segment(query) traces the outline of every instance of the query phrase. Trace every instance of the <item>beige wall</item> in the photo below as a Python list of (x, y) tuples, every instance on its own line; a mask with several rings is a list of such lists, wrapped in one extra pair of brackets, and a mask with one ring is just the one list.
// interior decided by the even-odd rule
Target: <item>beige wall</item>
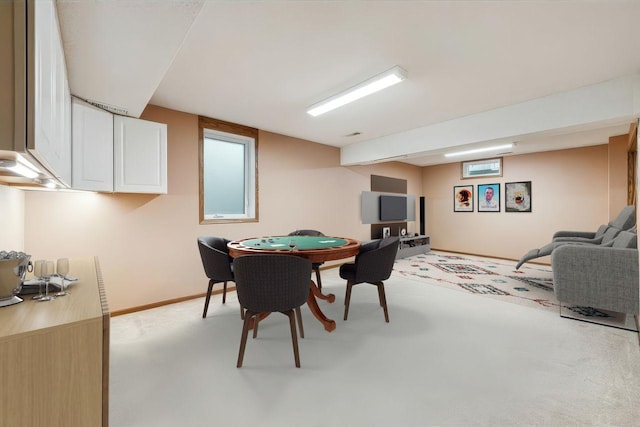
[(609, 217), (615, 217), (623, 207), (627, 205), (627, 193), (628, 177), (627, 158), (629, 135), (621, 135), (609, 138), (608, 150), (609, 162)]
[(339, 166), (339, 149), (267, 132), (259, 132), (259, 202), (260, 222), (253, 223), (200, 225), (198, 211), (198, 131), (197, 116), (151, 106), (145, 110), (142, 118), (168, 124), (168, 195), (161, 195), (28, 192), (26, 196), (26, 217), (25, 246), (34, 257), (51, 259), (64, 256), (98, 255), (100, 259), (111, 310), (116, 311), (205, 292), (207, 285), (196, 244), (198, 235), (218, 235), (233, 239), (255, 236), (285, 234), (297, 228), (316, 228), (328, 234), (369, 239), (369, 226), (360, 223), (360, 192), (370, 190), (370, 174), (384, 175), (408, 180), (409, 194), (421, 195), (421, 168), (398, 163), (347, 168)]
[[(503, 176), (495, 178), (480, 178), (460, 180), (460, 163), (427, 167), (423, 169), (424, 191), (427, 198), (427, 233), (431, 235), (432, 248), (488, 255), (513, 259), (518, 259), (530, 249), (539, 247), (551, 241), (554, 232), (560, 230), (596, 230), (600, 224), (608, 222), (610, 194), (608, 171), (609, 167), (607, 144), (585, 148), (503, 157)], [(508, 213), (504, 211), (504, 182), (532, 181), (532, 213)], [(502, 205), (500, 213), (477, 212), (477, 184), (501, 183)], [(476, 202), (473, 213), (453, 212), (453, 187), (458, 185), (474, 185)], [(538, 260), (547, 264), (550, 260), (546, 257)], [(626, 191), (615, 187), (612, 192)], [(626, 169), (626, 157), (624, 165), (618, 166)]]
[(23, 191), (0, 185), (0, 250), (4, 250), (8, 251), (13, 250), (19, 251), (24, 250), (24, 236), (25, 226), (24, 228), (25, 199)]
[[(21, 227), (20, 218), (24, 217), (24, 249), (36, 259), (96, 255), (100, 258), (111, 310), (116, 311), (203, 293), (207, 284), (197, 250), (196, 237), (200, 235), (220, 235), (230, 239), (286, 233), (297, 228), (317, 228), (328, 234), (347, 236), (363, 240), (369, 239), (370, 226), (360, 223), (360, 193), (370, 190), (370, 174), (408, 179), (408, 194), (427, 196), (427, 229), (435, 248), (518, 259), (526, 250), (547, 243), (557, 229), (593, 230), (609, 218), (608, 145), (554, 152), (504, 157), (504, 177), (487, 180), (461, 180), (459, 163), (425, 168), (415, 167), (396, 162), (367, 166), (341, 167), (337, 148), (261, 131), (259, 154), (260, 221), (256, 223), (199, 225), (198, 196), (197, 116), (151, 106), (144, 111), (143, 118), (168, 124), (168, 195), (25, 192), (23, 208), (15, 190), (11, 190), (11, 221)], [(453, 213), (453, 185), (519, 181), (533, 181), (533, 213)], [(408, 223), (409, 230), (418, 230), (417, 223)]]

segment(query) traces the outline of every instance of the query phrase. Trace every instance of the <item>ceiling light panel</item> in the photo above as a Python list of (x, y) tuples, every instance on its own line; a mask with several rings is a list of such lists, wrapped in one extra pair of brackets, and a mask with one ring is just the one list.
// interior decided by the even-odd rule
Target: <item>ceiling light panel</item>
[(349, 89), (317, 103), (307, 108), (307, 113), (315, 117), (369, 95), (401, 82), (407, 78), (407, 74), (405, 70), (398, 66), (392, 68), (365, 81)]
[(445, 157), (450, 157), (466, 155), (498, 150), (505, 149), (513, 148), (513, 144), (506, 144), (502, 145), (482, 148), (455, 152), (444, 154)]

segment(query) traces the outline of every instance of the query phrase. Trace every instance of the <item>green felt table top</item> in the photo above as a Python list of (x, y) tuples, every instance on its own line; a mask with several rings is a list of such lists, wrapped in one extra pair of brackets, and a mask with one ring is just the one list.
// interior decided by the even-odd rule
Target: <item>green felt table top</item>
[(339, 238), (326, 236), (275, 236), (251, 239), (242, 241), (243, 246), (255, 249), (276, 250), (291, 250), (290, 243), (296, 244), (294, 250), (314, 250), (337, 247), (347, 244), (347, 240)]

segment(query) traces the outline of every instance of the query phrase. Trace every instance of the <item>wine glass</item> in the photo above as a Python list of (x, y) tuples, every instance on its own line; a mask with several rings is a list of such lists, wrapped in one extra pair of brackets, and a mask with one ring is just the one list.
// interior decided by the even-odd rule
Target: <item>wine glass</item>
[(296, 243), (294, 239), (290, 239), (292, 240), (289, 240), (288, 246), (289, 246), (292, 252), (294, 251), (296, 247)]
[(57, 260), (57, 273), (60, 278), (61, 282), (60, 287), (60, 291), (55, 294), (56, 297), (60, 296), (64, 296), (70, 294), (65, 289), (65, 278), (69, 271), (69, 262), (68, 258), (61, 258)]
[(51, 275), (55, 274), (55, 266), (53, 261), (46, 261), (43, 266), (43, 271), (42, 273), (44, 278), (45, 284), (45, 295), (38, 301), (49, 301), (53, 299), (53, 297), (49, 295), (48, 290), (49, 290), (49, 286)]
[(31, 299), (38, 300), (45, 296), (42, 292), (43, 274), (43, 269), (45, 260), (36, 260), (34, 263), (34, 276), (38, 281), (38, 294), (33, 296)]

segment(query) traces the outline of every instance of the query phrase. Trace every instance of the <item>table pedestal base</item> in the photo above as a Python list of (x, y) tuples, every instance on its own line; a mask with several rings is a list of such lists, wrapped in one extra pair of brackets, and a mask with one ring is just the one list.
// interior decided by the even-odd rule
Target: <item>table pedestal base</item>
[(328, 319), (320, 309), (317, 303), (316, 297), (317, 298), (333, 303), (335, 300), (335, 295), (331, 294), (324, 295), (319, 289), (315, 283), (316, 282), (311, 281), (310, 286), (310, 292), (307, 299), (307, 304), (309, 308), (312, 313), (323, 325), (326, 331), (330, 332), (336, 329), (336, 323), (334, 320)]

